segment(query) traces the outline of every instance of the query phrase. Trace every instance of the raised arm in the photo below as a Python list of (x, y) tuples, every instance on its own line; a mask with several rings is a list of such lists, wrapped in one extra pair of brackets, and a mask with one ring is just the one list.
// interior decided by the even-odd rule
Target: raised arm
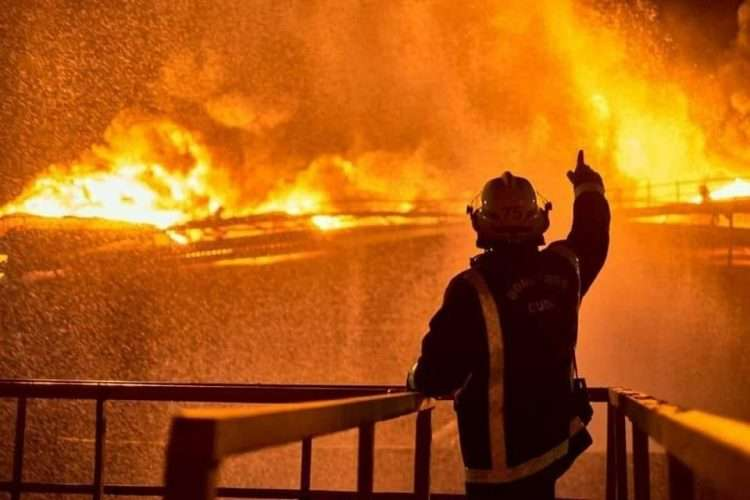
[(604, 187), (602, 177), (589, 166), (585, 164), (583, 150), (578, 153), (577, 166), (574, 171), (570, 171), (566, 174), (574, 186), (575, 194), (572, 228), (565, 242), (576, 255), (579, 261), (581, 280), (581, 297), (585, 294), (600, 271), (606, 259), (609, 245), (610, 212), (609, 205), (604, 195)]
[(451, 394), (463, 386), (467, 379), (482, 346), (481, 338), (483, 325), (481, 311), (476, 294), (470, 284), (464, 278), (458, 277), (453, 279), (446, 290), (443, 304), (431, 320), (429, 332), (423, 338), (420, 357), (408, 376), (407, 384), (409, 388), (431, 396), (441, 396)]

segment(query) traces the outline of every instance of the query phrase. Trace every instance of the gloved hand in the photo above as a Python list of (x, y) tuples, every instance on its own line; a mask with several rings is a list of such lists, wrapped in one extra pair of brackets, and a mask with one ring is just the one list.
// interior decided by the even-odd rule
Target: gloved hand
[(589, 165), (585, 164), (584, 157), (584, 150), (579, 150), (577, 158), (577, 164), (575, 170), (566, 172), (568, 178), (576, 189), (585, 184), (595, 184), (603, 188), (603, 181), (601, 175), (591, 168)]
[(414, 375), (418, 365), (418, 363), (415, 363), (409, 371), (407, 375), (406, 384), (407, 389), (411, 390), (412, 391), (417, 391), (416, 384), (414, 379)]

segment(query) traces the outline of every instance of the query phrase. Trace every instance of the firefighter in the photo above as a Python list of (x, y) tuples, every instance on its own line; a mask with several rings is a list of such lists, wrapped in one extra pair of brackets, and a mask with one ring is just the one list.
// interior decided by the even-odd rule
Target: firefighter
[(477, 238), (477, 246), (485, 251), (471, 260), (470, 268), (456, 276), (447, 287), (442, 305), (432, 319), (423, 341), (420, 357), (408, 375), (407, 387), (430, 396), (453, 395), (464, 464), (467, 496), (474, 499), (554, 500), (555, 481), (592, 442), (585, 425), (592, 417), (585, 388), (576, 383), (575, 353), (579, 304), (602, 267), (608, 251), (610, 214), (601, 176), (584, 162), (583, 151), (579, 151), (575, 170), (567, 172), (575, 193), (572, 228), (566, 240), (556, 241), (541, 250), (552, 204), (542, 202), (529, 181), (507, 172), (484, 185), (478, 205), (467, 207)]

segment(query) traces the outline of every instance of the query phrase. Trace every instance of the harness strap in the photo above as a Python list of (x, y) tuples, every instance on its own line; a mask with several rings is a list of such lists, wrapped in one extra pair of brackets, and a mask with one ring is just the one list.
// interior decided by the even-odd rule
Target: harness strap
[[(484, 319), (489, 355), (488, 406), (489, 437), (491, 462), (491, 469), (465, 469), (466, 482), (483, 483), (503, 483), (517, 480), (539, 472), (567, 454), (569, 446), (569, 438), (542, 454), (515, 467), (508, 467), (507, 462), (504, 410), (504, 351), (499, 309), (483, 276), (476, 269), (470, 269), (463, 274), (476, 290), (480, 303)], [(569, 434), (570, 438), (585, 427), (580, 418), (576, 417), (571, 420)]]

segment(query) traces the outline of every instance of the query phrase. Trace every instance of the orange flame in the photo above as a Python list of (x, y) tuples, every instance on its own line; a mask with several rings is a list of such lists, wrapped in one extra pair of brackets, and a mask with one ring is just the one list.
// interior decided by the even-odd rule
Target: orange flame
[[(106, 219), (147, 224), (161, 228), (214, 214), (227, 203), (226, 190), (220, 186), (216, 170), (212, 169), (210, 155), (189, 132), (168, 121), (152, 121), (134, 125), (128, 129), (127, 137), (114, 136), (115, 132), (110, 131), (110, 147), (93, 147), (86, 161), (77, 162), (68, 168), (53, 166), (46, 174), (39, 177), (15, 200), (0, 210), (0, 215), (23, 213), (48, 217), (60, 217), (69, 216)], [(159, 159), (152, 141), (157, 141), (164, 157)], [(181, 168), (167, 165), (166, 161), (179, 161)]]
[[(411, 201), (416, 193), (413, 187), (391, 187), (390, 183), (367, 173), (352, 162), (338, 156), (324, 156), (314, 161), (290, 181), (282, 179), (262, 202), (250, 205), (237, 202), (241, 195), (226, 176), (226, 172), (215, 165), (209, 152), (196, 135), (166, 119), (140, 119), (134, 122), (121, 118), (115, 120), (105, 135), (107, 146), (96, 146), (83, 155), (83, 159), (68, 167), (54, 166), (31, 183), (19, 197), (0, 210), (0, 216), (22, 213), (48, 217), (66, 217), (96, 218), (152, 225), (164, 229), (191, 221), (218, 215), (229, 216), (276, 212), (292, 215), (316, 215), (311, 220), (313, 227), (323, 230), (341, 229), (357, 224), (351, 217), (327, 215), (342, 208), (334, 196), (361, 201), (393, 192), (400, 197), (389, 201), (390, 211), (409, 212), (415, 207)], [(185, 236), (167, 231), (177, 243), (187, 243)]]
[[(605, 19), (613, 13), (599, 14), (586, 11), (586, 7), (570, 2), (548, 2), (548, 13), (556, 19), (550, 25), (551, 34), (564, 59), (569, 61), (575, 87), (581, 99), (588, 129), (593, 131), (595, 148), (591, 150), (592, 156), (613, 165), (622, 176), (625, 184), (657, 184), (695, 179), (723, 178), (747, 172), (748, 166), (711, 149), (712, 130), (695, 115), (707, 116), (710, 109), (721, 110), (726, 107), (729, 96), (715, 88), (715, 81), (693, 71), (689, 64), (682, 64), (664, 53), (655, 35), (646, 32), (658, 15), (648, 3), (631, 7), (640, 16), (629, 24), (625, 18)], [(735, 184), (712, 194), (713, 199), (722, 199), (744, 189)]]
[[(413, 201), (426, 191), (434, 198), (457, 189), (446, 182), (431, 182), (418, 150), (411, 158), (377, 152), (322, 156), (313, 160), (305, 170), (272, 186), (267, 196), (255, 194), (251, 203), (228, 178), (227, 171), (218, 166), (199, 135), (163, 118), (117, 118), (105, 135), (106, 145), (92, 148), (79, 162), (67, 167), (55, 166), (32, 183), (17, 199), (0, 210), (0, 214), (28, 213), (52, 217), (72, 216), (93, 217), (151, 224), (161, 228), (216, 215), (229, 216), (253, 213), (281, 212), (293, 215), (313, 215), (312, 224), (324, 231), (346, 227), (352, 221), (332, 214), (353, 201), (384, 200), (389, 211), (410, 212), (414, 207)], [(519, 94), (534, 104), (534, 96), (549, 88), (549, 96), (556, 96), (558, 83), (574, 103), (558, 109), (581, 114), (574, 116), (588, 135), (581, 139), (555, 135), (551, 142), (570, 143), (571, 150), (584, 144), (595, 166), (616, 168), (621, 182), (663, 183), (681, 180), (738, 177), (736, 181), (709, 193), (716, 200), (747, 195), (749, 182), (738, 178), (748, 170), (712, 153), (710, 131), (695, 116), (695, 108), (710, 108), (715, 94), (694, 92), (708, 84), (671, 61), (660, 61), (649, 34), (639, 31), (648, 21), (631, 29), (624, 23), (609, 23), (583, 3), (554, 0), (543, 0), (530, 7), (527, 2), (509, 2), (493, 21), (505, 35), (533, 37), (534, 46), (542, 44), (553, 60), (565, 62), (553, 80), (541, 78), (537, 59), (530, 62), (539, 85), (528, 84), (528, 93)], [(240, 95), (232, 94), (206, 104), (208, 114), (223, 125), (257, 131), (284, 122), (283, 112), (273, 113), (256, 124), (253, 106)], [(543, 102), (538, 123), (555, 123), (555, 106)], [(742, 116), (750, 116), (746, 99), (734, 98), (734, 106), (746, 110)], [(547, 125), (531, 131), (546, 141)], [(181, 84), (188, 79), (166, 71), (167, 76)], [(746, 47), (749, 30), (737, 42)], [(636, 2), (640, 8), (648, 9), (648, 2)], [(645, 11), (645, 20), (653, 19), (652, 13)], [(486, 132), (477, 127), (477, 139)], [(541, 32), (529, 29), (542, 24)], [(186, 76), (195, 71), (189, 64)], [(496, 62), (503, 62), (500, 50)]]

